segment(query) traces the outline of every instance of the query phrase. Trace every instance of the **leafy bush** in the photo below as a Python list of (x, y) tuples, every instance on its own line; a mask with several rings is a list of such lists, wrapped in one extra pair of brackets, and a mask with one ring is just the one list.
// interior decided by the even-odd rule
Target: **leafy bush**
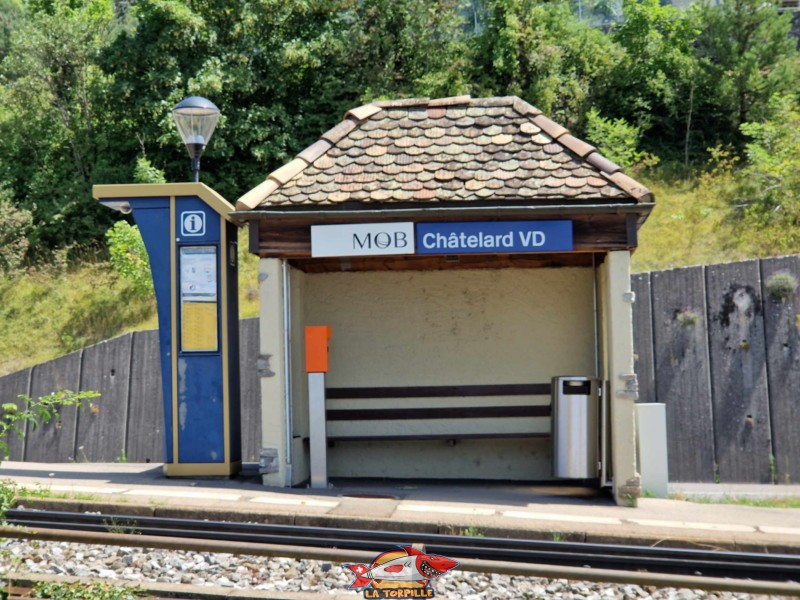
[(10, 200), (11, 195), (6, 188), (0, 187), (0, 272), (7, 274), (12, 273), (21, 266), (28, 248), (27, 234), (32, 225), (32, 214), (28, 211), (14, 206)]
[(798, 280), (794, 275), (788, 272), (778, 272), (769, 277), (766, 282), (766, 288), (770, 296), (778, 300), (783, 300), (788, 298), (794, 294), (798, 287)]
[(134, 171), (134, 180), (136, 183), (151, 184), (161, 184), (166, 183), (166, 178), (163, 171), (153, 166), (147, 158), (143, 157), (138, 157)]
[(143, 593), (139, 587), (115, 586), (104, 583), (94, 583), (90, 584), (55, 582), (43, 582), (36, 585), (33, 591), (33, 598), (47, 598), (61, 600), (134, 600), (141, 597)]
[(69, 390), (64, 390), (34, 399), (20, 394), (18, 398), (23, 407), (13, 402), (0, 405), (3, 412), (0, 418), (0, 453), (4, 458), (9, 455), (8, 436), (13, 433), (21, 438), (25, 436), (24, 429), (26, 423), (35, 429), (42, 423), (60, 419), (59, 411), (65, 407), (83, 405), (88, 401), (101, 395), (97, 392), (91, 391), (73, 392)]
[(749, 232), (750, 246), (755, 255), (764, 255), (800, 252), (800, 104), (790, 96), (777, 95), (771, 98), (768, 117), (758, 122), (749, 122), (742, 125), (741, 130), (750, 141), (746, 144), (745, 152), (748, 163), (740, 172), (734, 205), (738, 213), (740, 227)]
[(658, 162), (658, 158), (645, 152), (639, 151), (638, 147), (642, 134), (641, 128), (628, 123), (624, 118), (614, 119), (603, 118), (596, 109), (591, 109), (587, 115), (587, 138), (598, 147), (601, 153), (624, 168), (629, 168), (637, 166), (652, 166)]
[(112, 266), (117, 273), (132, 283), (134, 291), (142, 296), (152, 295), (153, 289), (149, 259), (143, 240), (137, 226), (128, 223), (124, 221), (118, 221), (106, 234)]

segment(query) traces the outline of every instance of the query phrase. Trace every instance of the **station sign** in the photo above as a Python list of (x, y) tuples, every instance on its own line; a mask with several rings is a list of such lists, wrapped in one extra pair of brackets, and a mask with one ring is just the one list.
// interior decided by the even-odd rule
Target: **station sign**
[(311, 226), (311, 257), (337, 257), (414, 254), (415, 250), (414, 224), (410, 222), (401, 223), (379, 223), (328, 225), (317, 225)]
[(311, 257), (335, 257), (418, 254), (423, 255), (494, 254), (574, 251), (573, 224), (571, 220), (543, 220), (539, 221), (502, 221), (474, 222), (376, 223), (311, 226)]
[(548, 252), (561, 252), (574, 250), (572, 220), (552, 220), (547, 221), (468, 222), (438, 223), (417, 223), (417, 254), (426, 254), (515, 253)]

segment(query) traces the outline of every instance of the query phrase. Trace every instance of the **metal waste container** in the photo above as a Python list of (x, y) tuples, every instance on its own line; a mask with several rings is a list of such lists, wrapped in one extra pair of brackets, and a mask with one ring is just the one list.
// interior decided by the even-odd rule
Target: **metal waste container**
[(599, 457), (600, 431), (599, 426), (600, 380), (596, 378), (576, 376), (559, 376), (552, 379), (552, 469), (554, 477), (574, 479), (593, 479), (599, 476)]

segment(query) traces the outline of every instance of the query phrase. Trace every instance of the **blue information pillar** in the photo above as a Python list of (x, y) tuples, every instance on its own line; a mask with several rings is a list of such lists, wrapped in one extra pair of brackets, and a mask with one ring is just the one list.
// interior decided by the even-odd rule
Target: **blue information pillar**
[(201, 183), (168, 184), (98, 185), (93, 188), (94, 198), (108, 207), (132, 214), (141, 233), (149, 256), (157, 301), (165, 425), (165, 475), (170, 476), (231, 476), (241, 469), (237, 268), (237, 229), (228, 216), (235, 208), (215, 192)]

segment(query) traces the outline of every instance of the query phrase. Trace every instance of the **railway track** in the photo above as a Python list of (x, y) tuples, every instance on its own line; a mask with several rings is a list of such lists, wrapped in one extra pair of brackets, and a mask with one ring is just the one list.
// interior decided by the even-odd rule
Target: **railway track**
[(499, 538), (469, 537), (449, 535), (264, 524), (256, 524), (164, 518), (12, 509), (6, 513), (6, 523), (35, 530), (128, 534), (153, 538), (183, 539), (187, 541), (244, 544), (253, 547), (282, 547), (314, 550), (318, 553), (327, 550), (378, 554), (398, 544), (423, 544), (427, 552), (444, 555), (460, 561), (487, 561), (521, 565), (531, 565), (611, 571), (618, 571), (768, 582), (800, 582), (800, 555), (719, 551)]

